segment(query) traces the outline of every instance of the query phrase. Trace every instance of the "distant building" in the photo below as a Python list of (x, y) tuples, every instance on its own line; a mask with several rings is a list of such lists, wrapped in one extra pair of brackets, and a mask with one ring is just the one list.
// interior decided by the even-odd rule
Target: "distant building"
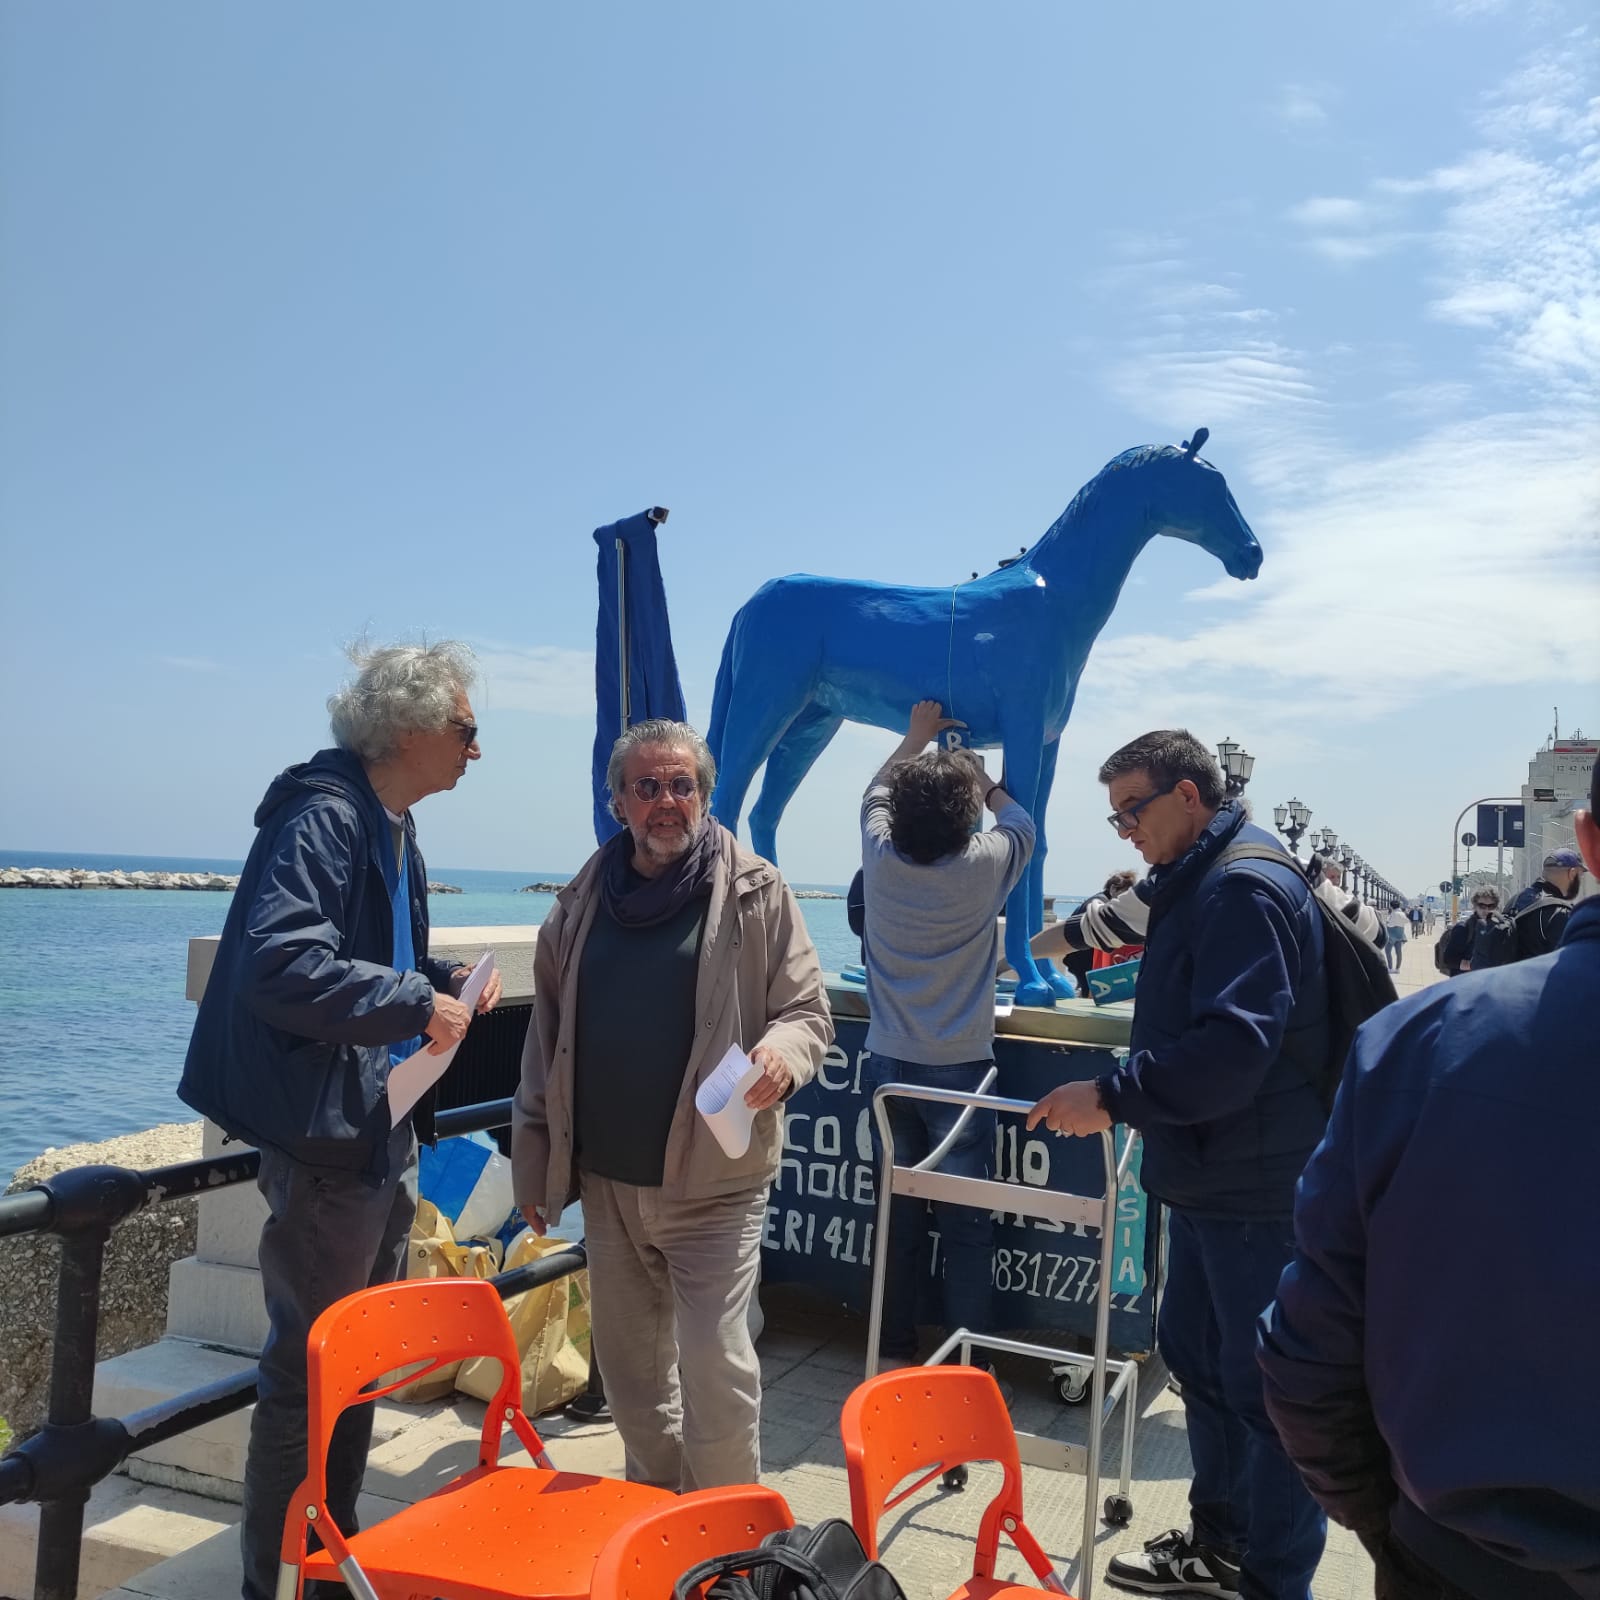
[[(1572, 812), (1586, 806), (1591, 773), (1600, 751), (1600, 743), (1575, 730), (1568, 735), (1553, 734), (1529, 762), (1528, 779), (1521, 792), (1525, 810), (1525, 847), (1512, 852), (1514, 859), (1512, 871), (1519, 889), (1538, 877), (1547, 852), (1576, 846)], [(1581, 894), (1594, 892), (1594, 881), (1586, 876)]]

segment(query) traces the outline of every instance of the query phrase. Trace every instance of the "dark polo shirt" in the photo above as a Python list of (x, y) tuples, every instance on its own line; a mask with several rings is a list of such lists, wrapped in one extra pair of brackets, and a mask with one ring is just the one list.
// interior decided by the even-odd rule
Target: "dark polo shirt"
[(578, 1168), (586, 1173), (637, 1186), (658, 1187), (662, 1184), (666, 1144), (694, 1037), (698, 960), (708, 902), (704, 896), (691, 900), (673, 917), (651, 927), (624, 927), (599, 906), (580, 957), (575, 1048), (575, 1139)]

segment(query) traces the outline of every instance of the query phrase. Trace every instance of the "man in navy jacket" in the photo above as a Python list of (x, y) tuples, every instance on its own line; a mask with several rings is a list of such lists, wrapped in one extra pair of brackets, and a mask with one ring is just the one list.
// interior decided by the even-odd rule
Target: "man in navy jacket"
[[(479, 753), (468, 692), (473, 678), (470, 656), (457, 645), (382, 648), (356, 656), (360, 675), (329, 701), (336, 747), (275, 778), (254, 817), (258, 831), (228, 915), (186, 1058), (179, 1096), (231, 1134), (262, 1149), (258, 1184), (270, 1208), (259, 1251), (268, 1322), (245, 1475), (241, 1529), (244, 1600), (269, 1600), (277, 1588), (278, 1554), (288, 1501), (307, 1464), (306, 1338), (316, 1316), (347, 1293), (400, 1277), (416, 1200), (417, 1145), (411, 1113), (392, 1126), (385, 1094), (390, 1068), (421, 1047), (440, 1051), (464, 1037), (471, 1015), (456, 997), (467, 971), (428, 958), (427, 878), (409, 808), (427, 795), (452, 788)], [(330, 1509), (343, 1532), (351, 1531), (372, 1428), (371, 1406), (347, 1409), (335, 1429), (328, 1464)], [(500, 996), (495, 976), (478, 1004), (487, 1011)], [(426, 1101), (414, 1114), (424, 1137), (432, 1136)]]
[[(1109, 822), (1148, 861), (1149, 932), (1138, 979), (1128, 1062), (1094, 1082), (1065, 1084), (1039, 1102), (1027, 1122), (1085, 1136), (1120, 1121), (1142, 1131), (1144, 1187), (1169, 1207), (1169, 1257), (1157, 1339), (1161, 1353), (1182, 1389), (1193, 1469), (1190, 1529), (1173, 1531), (1109, 1563), (1110, 1581), (1144, 1593), (1238, 1594), (1249, 1600), (1306, 1600), (1325, 1539), (1326, 1522), (1283, 1451), (1267, 1417), (1254, 1358), (1254, 1327), (1289, 1257), (1294, 1184), (1326, 1124), (1321, 1088), (1330, 1046), (1321, 913), (1300, 867), (1230, 799), (1211, 753), (1184, 729), (1149, 733), (1110, 756), (1099, 773), (1114, 806)], [(1235, 844), (1272, 848), (1275, 860), (1224, 860)]]
[[(1588, 1361), (1600, 1324), (1600, 1184), (1596, 1178), (1596, 1129), (1600, 1127), (1600, 898), (1577, 904), (1557, 952), (1438, 984), (1381, 1012), (1357, 1032), (1325, 1139), (1302, 1177), (1295, 1210), (1297, 1248), (1261, 1326), (1260, 1356), (1269, 1411), (1292, 1458), (1329, 1514), (1358, 1532), (1375, 1556), (1379, 1600), (1596, 1600), (1600, 1595), (1600, 1403)], [(1600, 873), (1600, 763), (1575, 826), (1584, 861)]]

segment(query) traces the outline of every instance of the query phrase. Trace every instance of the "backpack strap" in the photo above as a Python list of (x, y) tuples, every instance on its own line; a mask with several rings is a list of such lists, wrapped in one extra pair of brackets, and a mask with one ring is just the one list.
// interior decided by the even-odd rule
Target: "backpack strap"
[(728, 1588), (722, 1592), (732, 1600), (742, 1600), (746, 1591), (757, 1592), (757, 1583), (740, 1577), (741, 1573), (755, 1574), (765, 1568), (776, 1568), (803, 1578), (817, 1600), (839, 1600), (837, 1591), (819, 1566), (795, 1547), (782, 1544), (768, 1544), (759, 1548), (708, 1558), (687, 1570), (674, 1585), (673, 1600), (693, 1600), (701, 1586), (713, 1580), (728, 1580)]

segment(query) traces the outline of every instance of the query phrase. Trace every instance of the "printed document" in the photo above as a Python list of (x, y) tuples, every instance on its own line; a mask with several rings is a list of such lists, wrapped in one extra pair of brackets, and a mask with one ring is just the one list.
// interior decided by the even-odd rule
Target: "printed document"
[(762, 1075), (762, 1070), (736, 1045), (731, 1045), (719, 1063), (702, 1083), (696, 1093), (696, 1106), (725, 1153), (734, 1160), (743, 1156), (748, 1149), (754, 1120), (758, 1113), (745, 1104), (744, 1096)]
[[(459, 1048), (459, 1042), (436, 1055), (431, 1053), (427, 1044), (391, 1069), (387, 1082), (387, 1094), (392, 1127), (396, 1126), (411, 1110), (427, 1090), (444, 1075)], [(478, 1001), (495, 969), (493, 950), (484, 953), (464, 983), (459, 1000), (475, 1014)]]

